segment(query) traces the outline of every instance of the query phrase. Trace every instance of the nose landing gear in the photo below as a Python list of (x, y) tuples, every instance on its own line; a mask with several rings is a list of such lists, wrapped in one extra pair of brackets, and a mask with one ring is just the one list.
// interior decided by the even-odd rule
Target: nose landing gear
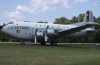
[(25, 42), (21, 42), (21, 45), (25, 45)]

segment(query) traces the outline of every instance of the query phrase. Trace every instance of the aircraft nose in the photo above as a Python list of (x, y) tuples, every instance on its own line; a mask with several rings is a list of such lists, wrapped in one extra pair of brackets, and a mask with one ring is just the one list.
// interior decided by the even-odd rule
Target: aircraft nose
[(3, 25), (0, 25), (0, 29), (4, 28), (3, 27)]
[(0, 31), (3, 27), (4, 25), (5, 27), (5, 22), (4, 24), (0, 24)]

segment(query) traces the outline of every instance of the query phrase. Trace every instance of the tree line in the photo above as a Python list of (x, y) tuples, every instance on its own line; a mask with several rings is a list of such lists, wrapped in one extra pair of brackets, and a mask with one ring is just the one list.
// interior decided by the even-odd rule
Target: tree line
[[(89, 36), (88, 36), (78, 39), (68, 39), (64, 37), (61, 38), (57, 41), (62, 42), (75, 43), (81, 43), (79, 42), (84, 43), (99, 43), (100, 41), (99, 42), (100, 38), (100, 31), (96, 31), (98, 32), (93, 34)], [(54, 22), (54, 24), (63, 24), (67, 25), (68, 24), (82, 22), (84, 19), (85, 14), (80, 14), (77, 16), (72, 17), (72, 19), (69, 19), (65, 17), (56, 18)], [(5, 42), (12, 41), (10, 42), (15, 42), (19, 41), (19, 40), (11, 38), (7, 36), (0, 31), (0, 41)], [(94, 22), (96, 22), (100, 24), (100, 17), (97, 17), (97, 19), (94, 15)], [(97, 26), (96, 28), (100, 29), (100, 27)], [(43, 22), (42, 20), (41, 22)]]

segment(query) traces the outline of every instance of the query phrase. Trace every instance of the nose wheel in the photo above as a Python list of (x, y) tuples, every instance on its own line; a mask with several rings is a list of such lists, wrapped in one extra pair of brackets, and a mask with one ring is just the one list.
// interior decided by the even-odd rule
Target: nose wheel
[(25, 45), (25, 42), (21, 42), (21, 45)]

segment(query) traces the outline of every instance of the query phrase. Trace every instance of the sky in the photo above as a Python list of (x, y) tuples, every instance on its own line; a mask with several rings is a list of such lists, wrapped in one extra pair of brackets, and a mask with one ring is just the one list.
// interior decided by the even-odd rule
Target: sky
[(0, 0), (0, 22), (4, 22), (17, 21), (30, 21), (32, 22), (45, 21), (53, 23), (55, 20), (55, 18), (59, 18), (63, 16), (69, 19), (70, 19), (74, 16), (78, 16), (79, 14), (83, 14), (88, 10), (94, 11), (93, 12), (94, 16), (99, 17), (100, 15), (100, 0)]

